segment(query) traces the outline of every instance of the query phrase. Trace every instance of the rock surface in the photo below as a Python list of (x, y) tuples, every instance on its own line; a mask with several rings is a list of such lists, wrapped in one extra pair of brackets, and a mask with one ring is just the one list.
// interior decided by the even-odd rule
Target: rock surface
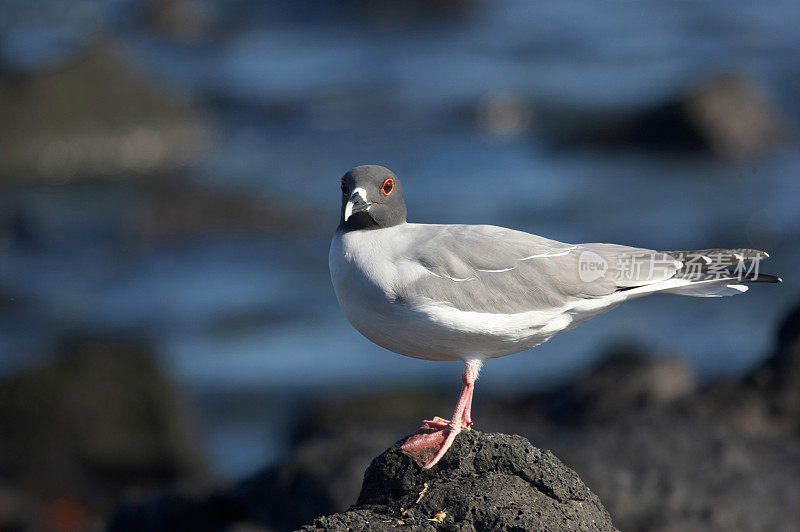
[[(700, 387), (684, 359), (646, 356), (641, 351), (614, 351), (587, 376), (568, 387), (522, 399), (490, 400), (483, 394), (476, 398), (474, 416), (482, 430), (512, 430), (553, 451), (593, 489), (620, 528), (627, 531), (704, 530), (794, 530), (800, 519), (800, 483), (800, 450), (797, 391), (800, 362), (800, 306), (785, 319), (773, 354), (748, 380), (722, 382)], [(256, 524), (278, 530), (291, 530), (329, 513), (305, 529), (390, 530), (400, 521), (421, 530), (442, 527), (459, 530), (489, 527), (478, 509), (505, 504), (502, 493), (491, 491), (463, 501), (445, 489), (458, 483), (460, 490), (476, 489), (484, 479), (523, 486), (522, 477), (509, 478), (502, 453), (474, 439), (496, 437), (473, 432), (460, 435), (450, 453), (433, 472), (423, 472), (393, 447), (372, 463), (357, 506), (347, 509), (357, 497), (368, 461), (398, 435), (413, 429), (422, 416), (448, 411), (453, 397), (406, 389), (340, 399), (329, 396), (310, 405), (295, 433), (292, 452), (282, 461), (233, 486), (199, 494), (167, 494), (132, 504), (119, 512), (110, 530), (214, 530), (240, 523)], [(552, 458), (561, 470), (574, 474), (549, 454), (529, 447), (542, 465)], [(502, 436), (509, 446), (529, 445), (523, 438)], [(551, 511), (566, 504), (544, 496), (537, 504), (551, 504)], [(430, 487), (419, 504), (414, 504), (427, 481)], [(453, 516), (467, 514), (469, 519), (456, 526)], [(443, 522), (427, 521), (444, 509)], [(536, 486), (527, 486), (531, 493), (542, 493)], [(490, 459), (497, 470), (485, 469)]]
[(800, 485), (796, 480), (800, 472), (800, 442), (780, 439), (754, 439), (737, 434), (726, 427), (690, 413), (663, 409), (649, 409), (638, 412), (621, 412), (617, 419), (559, 431), (556, 436), (541, 441), (552, 447), (597, 493), (621, 530), (630, 531), (761, 531), (794, 530), (800, 519)]
[(64, 182), (84, 178), (111, 178), (154, 175), (182, 168), (196, 161), (210, 145), (212, 134), (204, 114), (184, 98), (154, 84), (138, 72), (113, 44), (98, 42), (80, 51), (67, 63), (41, 72), (0, 72), (0, 167), (4, 170), (0, 178), (1, 182)]
[(755, 373), (749, 384), (760, 394), (766, 397), (769, 411), (783, 421), (788, 430), (796, 436), (800, 435), (800, 304), (797, 304), (789, 313), (780, 326), (775, 351)]
[(461, 434), (439, 464), (430, 471), (424, 471), (400, 451), (400, 441), (376, 458), (367, 470), (357, 505), (344, 513), (319, 518), (302, 530), (392, 530), (396, 528), (415, 530), (434, 530), (442, 528), (459, 530), (615, 530), (610, 517), (599, 500), (580, 479), (577, 474), (562, 463), (550, 452), (537, 449), (522, 437), (469, 431)]
[[(127, 490), (133, 488), (150, 489), (154, 486), (185, 480), (200, 485), (209, 474), (181, 396), (160, 368), (155, 354), (145, 343), (119, 338), (78, 335), (64, 340), (53, 364), (0, 380), (0, 509), (0, 530), (6, 518), (24, 529), (41, 529), (44, 525), (25, 522), (25, 514), (47, 515), (46, 511), (28, 512), (26, 507), (58, 507), (68, 501), (74, 511), (89, 516), (107, 514)], [(11, 495), (22, 487), (18, 496)]]
[(544, 128), (557, 146), (588, 146), (604, 148), (632, 148), (657, 151), (697, 152), (723, 159), (734, 159), (760, 156), (777, 147), (788, 135), (779, 111), (766, 94), (765, 88), (756, 80), (737, 74), (722, 73), (698, 80), (673, 96), (637, 109), (585, 109), (545, 106), (537, 112)]
[[(721, 382), (699, 388), (685, 360), (624, 352), (612, 354), (584, 379), (563, 389), (518, 400), (488, 402), (478, 398), (474, 413), (481, 430), (513, 430), (541, 446), (552, 449), (596, 492), (621, 530), (791, 530), (800, 519), (797, 505), (792, 502), (800, 496), (800, 486), (795, 480), (800, 473), (800, 441), (796, 438), (798, 419), (794, 398), (798, 361), (798, 310), (785, 320), (774, 355), (746, 382)], [(301, 448), (326, 436), (329, 456), (336, 444), (318, 414)], [(394, 413), (395, 433), (418, 412)], [(429, 400), (428, 412), (438, 412), (445, 408)], [(361, 399), (362, 405), (382, 404), (380, 398)], [(374, 412), (359, 411), (361, 419), (374, 418)], [(335, 404), (329, 407), (346, 413), (348, 408)]]

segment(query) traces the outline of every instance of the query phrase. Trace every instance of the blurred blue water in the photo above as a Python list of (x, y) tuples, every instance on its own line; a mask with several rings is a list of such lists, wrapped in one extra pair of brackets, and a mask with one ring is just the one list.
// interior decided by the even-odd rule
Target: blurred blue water
[[(49, 332), (72, 327), (137, 330), (155, 340), (172, 375), (191, 391), (258, 389), (305, 393), (320, 386), (342, 385), (356, 391), (376, 384), (457, 382), (458, 366), (407, 359), (378, 348), (357, 334), (340, 313), (327, 275), (327, 247), (339, 214), (338, 176), (356, 164), (379, 163), (393, 168), (403, 181), (410, 221), (502, 224), (566, 241), (609, 241), (662, 249), (750, 246), (768, 249), (773, 256), (764, 268), (785, 278), (783, 287), (759, 287), (736, 299), (710, 300), (664, 296), (634, 301), (538, 348), (488, 363), (480, 387), (500, 393), (524, 393), (575, 376), (614, 339), (634, 339), (658, 352), (685, 354), (701, 375), (741, 374), (769, 352), (776, 321), (799, 294), (792, 275), (800, 261), (800, 153), (795, 142), (758, 161), (720, 162), (698, 156), (596, 151), (554, 151), (538, 138), (535, 109), (531, 134), (496, 139), (475, 126), (471, 111), (491, 94), (511, 94), (522, 100), (586, 106), (635, 106), (658, 100), (704, 74), (727, 70), (749, 73), (765, 85), (790, 124), (800, 119), (800, 34), (796, 30), (800, 3), (775, 1), (733, 6), (726, 2), (479, 2), (466, 16), (387, 29), (353, 15), (353, 4), (330, 7), (317, 17), (284, 1), (267, 7), (244, 1), (215, 4), (224, 28), (212, 43), (175, 43), (120, 15), (138, 4), (125, 1), (93, 11), (97, 27), (88, 29), (85, 14), (74, 23), (85, 33), (113, 31), (130, 56), (150, 75), (192, 94), (212, 109), (220, 135), (214, 148), (189, 176), (202, 183), (268, 196), (286, 208), (314, 212), (329, 222), (292, 241), (262, 237), (209, 238), (174, 244), (119, 249), (104, 233), (110, 203), (41, 189), (21, 189), (3, 198), (0, 204), (32, 211), (58, 236), (34, 249), (3, 246), (0, 268), (4, 286), (26, 304), (0, 321), (0, 373), (36, 362), (52, 338)], [(206, 437), (221, 471), (239, 473), (273, 457), (281, 440), (248, 423), (229, 425), (218, 419)], [(22, 13), (15, 27), (33, 27), (24, 39), (11, 35), (19, 61), (41, 62), (49, 28), (61, 35), (70, 18), (42, 21)], [(252, 317), (246, 325), (229, 326), (239, 314)], [(266, 420), (280, 426), (286, 415), (277, 414)]]

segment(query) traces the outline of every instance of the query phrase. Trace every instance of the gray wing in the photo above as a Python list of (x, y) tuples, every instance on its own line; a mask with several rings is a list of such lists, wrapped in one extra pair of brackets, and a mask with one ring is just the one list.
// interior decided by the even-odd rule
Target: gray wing
[[(407, 300), (425, 299), (444, 303), (460, 310), (493, 313), (515, 313), (559, 307), (570, 301), (602, 297), (624, 289), (660, 281), (672, 277), (681, 264), (666, 254), (644, 249), (610, 244), (587, 244), (573, 245), (514, 230), (492, 226), (444, 225), (424, 225), (419, 227), (412, 246), (405, 251), (404, 258), (420, 264), (428, 272), (396, 288), (397, 296)], [(655, 259), (659, 264), (653, 268), (631, 268), (626, 262), (638, 255)]]

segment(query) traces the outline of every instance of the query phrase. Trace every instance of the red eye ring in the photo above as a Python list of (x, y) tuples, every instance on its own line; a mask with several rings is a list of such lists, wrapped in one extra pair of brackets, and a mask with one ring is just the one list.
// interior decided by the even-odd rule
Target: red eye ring
[(344, 179), (340, 179), (340, 187), (344, 196), (348, 196), (349, 194), (349, 187)]
[(392, 193), (394, 186), (394, 182), (392, 178), (387, 178), (383, 183), (381, 187), (381, 191), (384, 196), (387, 196)]

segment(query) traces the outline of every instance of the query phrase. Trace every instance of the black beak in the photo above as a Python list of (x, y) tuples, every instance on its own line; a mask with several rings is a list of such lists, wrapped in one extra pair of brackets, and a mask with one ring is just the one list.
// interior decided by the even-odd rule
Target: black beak
[(352, 215), (362, 211), (367, 211), (373, 204), (373, 203), (365, 201), (358, 192), (351, 195), (345, 207), (344, 216), (345, 223)]

